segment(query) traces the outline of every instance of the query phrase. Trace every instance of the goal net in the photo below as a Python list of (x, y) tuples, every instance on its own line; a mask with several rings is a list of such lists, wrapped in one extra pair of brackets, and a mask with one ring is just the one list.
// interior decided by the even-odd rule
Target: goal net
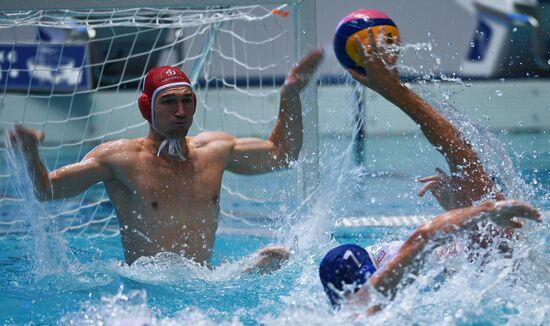
[[(136, 101), (141, 91), (143, 75), (152, 67), (159, 65), (175, 65), (187, 73), (194, 84), (198, 102), (191, 135), (207, 130), (221, 130), (239, 136), (267, 137), (274, 125), (278, 110), (279, 88), (292, 64), (314, 43), (314, 23), (306, 19), (309, 3), (256, 1), (221, 1), (222, 5), (201, 8), (191, 4), (182, 7), (109, 9), (97, 8), (55, 9), (48, 8), (0, 11), (0, 126), (5, 131), (16, 123), (46, 132), (40, 151), (43, 159), (50, 170), (79, 161), (96, 144), (115, 139), (141, 137), (147, 134), (148, 124), (140, 115)], [(35, 219), (47, 219), (63, 231), (85, 236), (114, 236), (119, 233), (115, 214), (101, 183), (74, 198), (44, 204), (43, 208), (29, 216), (30, 189), (20, 180), (23, 168), (17, 160), (10, 159), (9, 150), (2, 145), (0, 169), (0, 236), (26, 232)], [(298, 186), (308, 182), (298, 168), (274, 176), (244, 177), (225, 174), (221, 195), (222, 217), (234, 221), (230, 226), (263, 225), (266, 218), (275, 219), (282, 202), (299, 197)], [(316, 92), (310, 84), (305, 100), (306, 149), (310, 138), (315, 137)], [(315, 164), (315, 158), (308, 157), (303, 164)]]

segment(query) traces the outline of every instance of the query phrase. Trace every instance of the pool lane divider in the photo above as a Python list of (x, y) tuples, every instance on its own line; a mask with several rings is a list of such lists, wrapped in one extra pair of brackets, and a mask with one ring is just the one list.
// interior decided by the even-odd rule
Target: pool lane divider
[[(405, 215), (398, 215), (394, 216), (382, 216), (360, 217), (349, 217), (339, 218), (335, 223), (335, 228), (371, 227), (404, 227), (417, 226), (425, 223), (431, 220), (435, 216)], [(550, 210), (541, 211), (541, 215), (543, 219), (550, 218)]]
[(411, 215), (398, 215), (396, 216), (383, 216), (361, 217), (350, 217), (342, 218), (338, 219), (335, 223), (335, 227), (339, 228), (340, 227), (399, 227), (414, 226), (422, 224), (427, 222), (432, 218), (427, 216)]

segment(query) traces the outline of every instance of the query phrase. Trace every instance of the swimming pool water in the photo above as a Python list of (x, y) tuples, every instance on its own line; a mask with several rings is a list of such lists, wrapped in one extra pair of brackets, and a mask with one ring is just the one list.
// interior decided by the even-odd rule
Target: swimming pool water
[[(410, 228), (363, 228), (342, 230), (334, 228), (334, 220), (348, 216), (415, 215), (430, 216), (441, 212), (433, 198), (418, 199), (416, 178), (432, 174), (436, 166), (445, 167), (444, 159), (419, 135), (368, 139), (364, 166), (356, 167), (351, 163), (348, 137), (338, 136), (322, 139), (321, 187), (305, 204), (297, 196), (297, 190), (288, 188), (295, 183), (296, 171), (288, 171), (256, 177), (244, 177), (227, 174), (224, 181), (231, 186), (238, 183), (243, 192), (261, 192), (272, 199), (261, 203), (244, 201), (229, 195), (222, 197), (222, 208), (249, 219), (224, 218), (215, 245), (212, 271), (195, 265), (178, 256), (169, 254), (141, 259), (132, 266), (124, 265), (119, 236), (96, 237), (98, 230), (90, 227), (85, 234), (70, 232), (59, 234), (54, 226), (45, 230), (50, 247), (36, 247), (35, 234), (16, 233), (0, 236), (0, 321), (4, 324), (122, 324), (177, 325), (189, 323), (206, 324), (289, 324), (366, 323), (365, 318), (354, 315), (362, 310), (345, 310), (335, 315), (330, 310), (317, 276), (317, 266), (326, 251), (338, 242), (353, 242), (365, 245), (377, 241), (403, 238)], [(527, 240), (518, 245), (519, 260), (498, 260), (485, 266), (485, 273), (476, 274), (462, 261), (447, 261), (460, 265), (465, 272), (445, 283), (440, 291), (425, 292), (419, 288), (429, 283), (430, 271), (418, 280), (419, 285), (409, 287), (381, 314), (367, 321), (374, 324), (433, 323), (462, 324), (544, 324), (550, 322), (549, 276), (550, 240), (547, 214), (542, 225), (526, 225), (525, 233)], [(515, 173), (525, 184), (525, 198), (544, 211), (550, 210), (550, 136), (545, 133), (501, 134), (498, 138), (514, 163)], [(251, 262), (253, 253), (259, 248), (270, 243), (282, 243), (292, 248), (294, 257), (279, 271), (265, 276), (241, 274), (241, 270)], [(36, 271), (37, 261), (47, 250), (60, 250), (62, 259), (52, 259), (37, 278)], [(17, 207), (3, 206), (2, 217), (16, 214)], [(84, 219), (89, 212), (83, 209), (69, 218)], [(106, 202), (99, 207), (108, 215), (112, 209)], [(102, 187), (97, 186), (90, 194), (101, 195)], [(504, 294), (514, 291), (516, 298)]]

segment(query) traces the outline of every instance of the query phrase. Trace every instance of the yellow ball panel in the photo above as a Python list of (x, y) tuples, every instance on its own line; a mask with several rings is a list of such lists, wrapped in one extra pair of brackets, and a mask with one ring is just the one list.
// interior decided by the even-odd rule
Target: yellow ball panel
[(364, 63), (362, 61), (356, 48), (354, 40), (355, 36), (359, 37), (362, 44), (368, 44), (368, 30), (372, 28), (374, 38), (377, 40), (383, 28), (386, 37), (392, 40), (394, 36), (397, 36), (399, 42), (400, 35), (399, 30), (393, 26), (383, 25), (380, 26), (375, 26), (367, 28), (355, 33), (348, 38), (345, 45), (346, 51), (351, 59), (360, 66), (364, 67)]

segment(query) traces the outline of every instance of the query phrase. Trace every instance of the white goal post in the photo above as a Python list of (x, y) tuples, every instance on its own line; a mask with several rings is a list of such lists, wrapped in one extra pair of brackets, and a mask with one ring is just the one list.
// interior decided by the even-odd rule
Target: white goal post
[[(136, 101), (140, 91), (142, 76), (152, 66), (166, 64), (177, 65), (190, 75), (198, 96), (198, 108), (191, 134), (205, 130), (222, 130), (240, 136), (267, 136), (274, 124), (278, 107), (278, 89), (292, 64), (316, 45), (315, 1), (232, 0), (158, 1), (129, 0), (123, 1), (15, 1), (3, 4), (0, 13), (0, 129), (5, 130), (17, 122), (46, 132), (46, 138), (41, 151), (50, 170), (77, 161), (92, 147), (106, 140), (144, 136), (148, 125), (140, 116)], [(302, 95), (304, 114), (304, 142), (297, 171), (296, 191), (303, 199), (317, 184), (319, 175), (319, 143), (317, 97), (317, 83), (310, 83)], [(91, 225), (104, 225), (104, 234), (114, 215), (109, 209), (107, 214), (102, 213), (107, 199), (104, 190), (95, 187), (78, 198), (65, 201), (50, 213), (58, 219), (68, 217), (69, 225), (63, 225), (64, 230), (84, 232)], [(1, 199), (0, 235), (21, 230), (28, 221), (18, 213), (17, 207), (24, 204), (13, 189), (18, 182), (14, 167), (2, 162), (0, 166)], [(224, 181), (223, 191), (229, 196), (256, 203), (274, 200), (269, 190), (249, 189), (234, 177)], [(1, 161), (6, 161), (6, 145), (0, 149)], [(239, 215), (227, 208), (223, 213), (228, 216)], [(74, 215), (87, 215), (76, 223)]]

